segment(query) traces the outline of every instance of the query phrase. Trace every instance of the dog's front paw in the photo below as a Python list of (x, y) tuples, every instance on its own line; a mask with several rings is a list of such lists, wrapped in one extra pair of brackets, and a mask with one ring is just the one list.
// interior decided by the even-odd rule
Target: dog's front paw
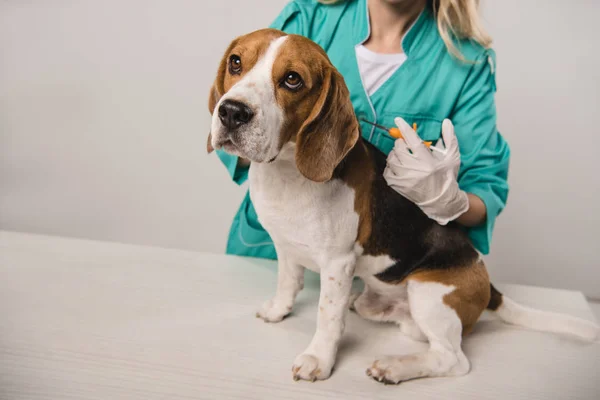
[(270, 322), (272, 323), (279, 322), (285, 318), (291, 311), (292, 307), (288, 305), (278, 302), (274, 299), (271, 299), (263, 304), (260, 310), (256, 313), (256, 317), (262, 319), (266, 322)]
[(297, 381), (301, 379), (309, 381), (324, 380), (330, 377), (333, 364), (331, 361), (322, 359), (314, 355), (303, 353), (297, 357), (292, 368), (293, 375), (293, 379)]

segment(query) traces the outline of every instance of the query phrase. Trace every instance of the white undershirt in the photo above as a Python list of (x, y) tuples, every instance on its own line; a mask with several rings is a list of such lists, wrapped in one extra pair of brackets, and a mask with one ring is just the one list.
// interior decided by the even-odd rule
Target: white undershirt
[(391, 76), (404, 62), (407, 58), (406, 53), (386, 54), (375, 53), (361, 44), (356, 47), (356, 53), (360, 75), (364, 86), (369, 96), (372, 96)]

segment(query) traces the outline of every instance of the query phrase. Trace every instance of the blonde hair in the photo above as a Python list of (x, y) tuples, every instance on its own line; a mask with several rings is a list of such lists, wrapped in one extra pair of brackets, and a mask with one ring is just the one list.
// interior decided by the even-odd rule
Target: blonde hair
[[(462, 39), (466, 39), (474, 41), (486, 49), (490, 48), (492, 41), (491, 37), (484, 28), (479, 13), (479, 0), (433, 0), (433, 9), (439, 33), (450, 53), (461, 60), (465, 61), (464, 57), (454, 42), (453, 38)], [(341, 2), (345, 0), (316, 0), (324, 4), (332, 4)]]

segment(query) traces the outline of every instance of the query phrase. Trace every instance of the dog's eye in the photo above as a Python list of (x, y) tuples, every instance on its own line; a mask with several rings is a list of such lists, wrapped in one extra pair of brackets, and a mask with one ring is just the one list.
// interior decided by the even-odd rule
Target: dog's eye
[(242, 69), (242, 65), (240, 57), (236, 55), (231, 55), (229, 59), (229, 69), (230, 73), (236, 75), (241, 73)]
[(287, 73), (283, 82), (283, 83), (287, 89), (294, 91), (298, 90), (302, 87), (303, 83), (303, 82), (299, 74), (295, 72), (291, 72)]

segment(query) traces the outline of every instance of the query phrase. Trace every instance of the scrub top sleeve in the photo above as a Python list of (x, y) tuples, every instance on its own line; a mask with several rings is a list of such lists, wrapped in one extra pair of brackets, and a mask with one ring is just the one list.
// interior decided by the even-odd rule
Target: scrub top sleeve
[(291, 1), (284, 8), (281, 12), (270, 25), (269, 28), (277, 29), (285, 32), (289, 34), (294, 34), (306, 36), (305, 28), (307, 25), (307, 12), (305, 2)]
[(461, 167), (458, 178), (460, 188), (481, 198), (487, 208), (487, 219), (483, 225), (468, 229), (468, 233), (475, 247), (483, 254), (489, 253), (492, 234), (496, 219), (505, 207), (509, 190), (507, 181), (508, 177), (510, 154), (509, 146), (499, 132), (496, 125), (496, 109), (494, 96), (496, 91), (495, 72), (495, 53), (491, 50), (487, 50), (476, 61), (472, 66), (452, 114), (450, 118), (454, 124), (461, 155)]

